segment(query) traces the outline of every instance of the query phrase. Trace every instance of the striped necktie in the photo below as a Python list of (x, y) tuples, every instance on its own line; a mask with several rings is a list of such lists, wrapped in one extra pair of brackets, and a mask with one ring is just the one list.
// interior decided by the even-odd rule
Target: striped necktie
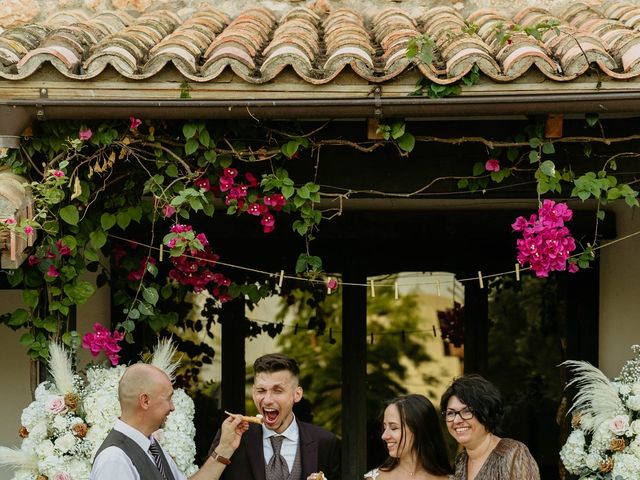
[(154, 462), (161, 474), (165, 480), (167, 478), (165, 472), (164, 465), (162, 459), (162, 454), (159, 445), (154, 441), (152, 441), (149, 447), (149, 452), (150, 452)]

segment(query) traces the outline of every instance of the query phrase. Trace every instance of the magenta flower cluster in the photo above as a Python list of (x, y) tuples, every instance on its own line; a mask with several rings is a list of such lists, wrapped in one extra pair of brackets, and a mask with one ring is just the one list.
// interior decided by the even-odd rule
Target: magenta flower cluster
[(275, 228), (275, 218), (272, 211), (280, 212), (286, 203), (284, 196), (279, 193), (266, 195), (262, 198), (257, 195), (247, 205), (247, 197), (249, 192), (249, 188), (257, 188), (258, 182), (254, 175), (249, 172), (245, 173), (244, 177), (247, 183), (236, 183), (236, 178), (238, 175), (238, 170), (231, 168), (225, 168), (219, 180), (219, 187), (220, 191), (225, 197), (225, 202), (227, 206), (236, 205), (239, 211), (245, 211), (249, 214), (260, 218), (260, 224), (262, 225), (264, 233), (271, 233)]
[(51, 278), (60, 277), (60, 268), (63, 262), (63, 258), (71, 256), (71, 249), (60, 240), (58, 240), (54, 246), (48, 246), (45, 251), (43, 248), (38, 249), (37, 253), (29, 256), (27, 262), (30, 267), (33, 267), (39, 265), (40, 270), (44, 272), (47, 277)]
[[(215, 273), (211, 270), (219, 259), (219, 255), (212, 252), (211, 247), (204, 233), (195, 233), (190, 225), (175, 224), (171, 227), (170, 231), (177, 235), (167, 241), (166, 245), (170, 248), (184, 246), (188, 253), (171, 257), (171, 261), (174, 267), (168, 274), (171, 279), (182, 285), (189, 286), (196, 292), (200, 292), (210, 287), (212, 295), (223, 303), (232, 299), (228, 293), (228, 288), (232, 281), (220, 273)], [(191, 237), (199, 242), (203, 249), (190, 247)]]
[(83, 337), (82, 342), (82, 347), (89, 350), (94, 357), (103, 351), (110, 361), (112, 365), (117, 365), (119, 361), (120, 357), (118, 353), (121, 349), (119, 342), (123, 340), (124, 334), (115, 330), (111, 333), (108, 329), (96, 322), (93, 327), (93, 332), (86, 333)]
[(514, 231), (522, 232), (524, 238), (516, 240), (518, 252), (517, 259), (521, 266), (529, 265), (538, 277), (547, 277), (550, 271), (562, 271), (566, 269), (573, 274), (578, 270), (578, 265), (574, 262), (569, 262), (571, 254), (576, 248), (576, 243), (569, 230), (563, 223), (571, 220), (573, 212), (563, 203), (556, 203), (551, 200), (544, 200), (537, 214), (533, 214), (527, 219), (520, 215), (512, 225)]

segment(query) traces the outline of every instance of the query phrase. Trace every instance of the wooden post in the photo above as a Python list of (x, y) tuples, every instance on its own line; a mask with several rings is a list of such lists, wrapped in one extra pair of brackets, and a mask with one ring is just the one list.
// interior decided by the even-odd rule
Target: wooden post
[(244, 298), (237, 298), (223, 305), (220, 320), (222, 325), (221, 360), (221, 400), (222, 406), (221, 411), (227, 410), (236, 413), (245, 413), (245, 380), (246, 376), (245, 359), (245, 337), (246, 323)]
[(488, 287), (485, 283), (485, 288), (480, 288), (479, 282), (466, 282), (465, 287), (464, 326), (464, 350), (465, 354), (464, 363), (464, 367), (465, 373), (473, 373), (486, 374), (488, 363), (488, 329), (489, 325), (488, 318)]
[[(367, 451), (366, 446), (367, 433), (366, 398), (367, 389), (366, 372), (367, 359), (366, 344), (367, 287), (344, 285), (342, 292), (343, 307), (342, 320), (342, 440), (342, 479), (347, 480), (361, 479), (366, 470)], [(344, 283), (366, 284), (366, 276), (362, 273), (344, 272)]]

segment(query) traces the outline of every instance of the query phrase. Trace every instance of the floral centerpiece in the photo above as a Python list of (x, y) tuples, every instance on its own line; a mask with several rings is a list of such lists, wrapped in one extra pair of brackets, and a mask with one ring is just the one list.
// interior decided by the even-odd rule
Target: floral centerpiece
[(635, 358), (626, 362), (622, 369), (620, 376), (611, 381), (599, 370), (586, 362), (570, 361), (564, 363), (575, 372), (576, 376), (568, 385), (575, 385), (578, 389), (572, 409), (572, 431), (560, 452), (562, 463), (569, 472), (578, 476), (580, 480), (640, 480), (640, 344), (632, 347)]
[[(42, 382), (35, 391), (35, 399), (22, 413), (20, 435), (23, 439), (20, 448), (0, 447), (0, 464), (11, 466), (15, 471), (14, 480), (85, 480), (89, 478), (93, 457), (121, 413), (117, 395), (118, 383), (126, 367), (122, 365), (89, 367), (84, 376), (73, 371), (71, 358), (64, 348), (56, 344), (50, 344), (49, 367), (53, 381)], [(194, 443), (195, 429), (193, 423), (194, 403), (182, 389), (176, 389), (173, 398), (175, 409), (167, 419), (164, 430), (153, 433), (167, 452), (172, 455), (181, 471), (188, 476), (198, 471), (194, 461), (196, 452)], [(179, 363), (171, 360), (176, 351), (170, 341), (159, 341), (150, 362), (172, 377)], [(89, 338), (89, 343), (102, 342), (113, 346), (101, 329), (96, 329), (96, 338)], [(115, 354), (111, 348), (110, 359), (113, 363)]]

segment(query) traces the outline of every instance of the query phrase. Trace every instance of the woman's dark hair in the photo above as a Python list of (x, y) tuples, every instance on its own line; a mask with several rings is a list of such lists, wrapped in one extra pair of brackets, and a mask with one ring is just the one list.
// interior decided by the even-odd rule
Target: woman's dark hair
[[(399, 412), (401, 423), (401, 439), (398, 445), (403, 445), (406, 429), (412, 432), (414, 439), (412, 449), (424, 469), (431, 474), (442, 475), (453, 473), (444, 439), (439, 416), (434, 406), (424, 395), (411, 394), (393, 399), (385, 403), (385, 409), (391, 405), (395, 405)], [(399, 459), (394, 457), (388, 457), (381, 466), (380, 470), (391, 471), (399, 464)]]
[(497, 433), (504, 413), (502, 398), (498, 389), (490, 382), (480, 375), (476, 374), (467, 374), (455, 379), (442, 396), (440, 406), (442, 412), (446, 412), (448, 403), (451, 397), (455, 396), (471, 410), (476, 418), (486, 429), (489, 433)]

